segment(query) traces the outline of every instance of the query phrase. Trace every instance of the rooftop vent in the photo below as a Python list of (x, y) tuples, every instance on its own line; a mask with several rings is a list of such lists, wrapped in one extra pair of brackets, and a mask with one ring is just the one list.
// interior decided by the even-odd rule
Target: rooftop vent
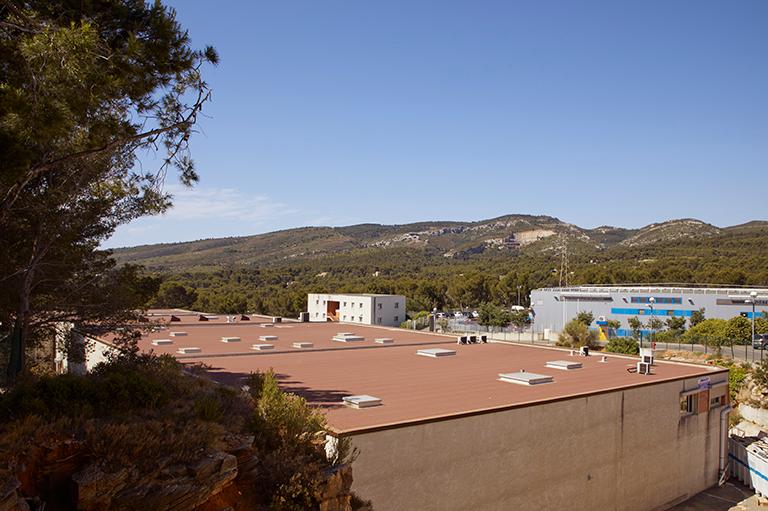
[(201, 353), (202, 349), (198, 347), (181, 347), (176, 351), (180, 354), (184, 354)]
[(365, 338), (361, 336), (355, 335), (350, 335), (352, 334), (348, 335), (337, 335), (332, 338), (332, 340), (340, 342), (360, 342), (365, 340)]
[(522, 371), (511, 373), (499, 373), (499, 380), (501, 381), (523, 385), (534, 385), (553, 382), (554, 381), (553, 377), (544, 375), (526, 372), (521, 370)]
[(259, 340), (264, 341), (274, 341), (278, 340), (278, 337), (274, 335), (261, 335), (260, 337), (259, 335)]
[(554, 361), (549, 361), (546, 363), (546, 367), (555, 369), (564, 370), (571, 370), (575, 369), (582, 368), (582, 363), (578, 362), (567, 361), (561, 360), (556, 360)]
[(170, 321), (173, 322), (180, 322), (181, 320), (180, 318), (174, 315), (171, 315), (170, 317)]
[(215, 315), (206, 315), (205, 317), (209, 320), (215, 320), (219, 319), (219, 317)]
[(187, 336), (187, 332), (181, 331), (171, 331), (170, 334), (170, 336), (175, 337)]
[(199, 321), (209, 321), (208, 317), (207, 317), (203, 315), (199, 315), (198, 320)]
[(246, 315), (241, 315), (240, 317), (240, 321), (250, 321), (250, 317)]
[(375, 341), (374, 342), (378, 344), (394, 344), (394, 340), (390, 338), (377, 338), (373, 340)]
[(282, 321), (282, 317), (273, 317), (272, 320), (273, 323), (281, 323)]
[(354, 408), (365, 408), (374, 406), (378, 406), (382, 404), (382, 400), (380, 398), (368, 395), (356, 395), (354, 396), (348, 396), (343, 398), (342, 402), (347, 406)]
[(309, 342), (294, 342), (292, 345), (293, 348), (300, 349), (312, 348), (313, 347), (313, 343)]
[(436, 358), (440, 357), (451, 356), (455, 355), (457, 351), (448, 349), (438, 348), (434, 348), (430, 349), (425, 349), (419, 350), (415, 353), (418, 355)]
[(274, 349), (274, 345), (270, 344), (253, 344), (251, 347), (252, 350), (261, 351), (270, 350)]
[(173, 345), (173, 340), (169, 339), (158, 339), (153, 341), (152, 340), (152, 345), (157, 346)]
[(226, 343), (237, 343), (241, 341), (241, 337), (229, 337), (225, 336), (221, 338), (221, 342)]

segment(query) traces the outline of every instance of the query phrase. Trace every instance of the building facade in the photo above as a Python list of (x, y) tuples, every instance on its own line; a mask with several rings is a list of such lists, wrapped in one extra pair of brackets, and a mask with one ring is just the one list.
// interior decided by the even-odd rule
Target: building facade
[(532, 290), (530, 298), (534, 316), (534, 329), (539, 332), (547, 330), (558, 332), (581, 311), (591, 312), (595, 318), (595, 326), (601, 326), (610, 320), (620, 321), (621, 326), (616, 333), (620, 336), (629, 335), (628, 318), (636, 317), (645, 323), (650, 316), (663, 320), (670, 316), (690, 318), (693, 313), (702, 309), (706, 318), (728, 319), (740, 315), (752, 319), (754, 299), (755, 316), (768, 315), (768, 289), (730, 288), (714, 288), (635, 286), (576, 286), (564, 288), (547, 288)]
[[(383, 511), (406, 509), (439, 510), (540, 510), (544, 509), (645, 511), (667, 509), (716, 484), (725, 464), (722, 450), (727, 441), (727, 370), (711, 375), (711, 389), (700, 389), (700, 378), (691, 378), (510, 409), (350, 434), (352, 442), (361, 452), (353, 465), (354, 475), (353, 489)], [(695, 409), (682, 409), (682, 401), (695, 400)]]
[(400, 295), (366, 294), (308, 294), (308, 301), (309, 322), (335, 322), (387, 326), (399, 326), (406, 318), (405, 297)]

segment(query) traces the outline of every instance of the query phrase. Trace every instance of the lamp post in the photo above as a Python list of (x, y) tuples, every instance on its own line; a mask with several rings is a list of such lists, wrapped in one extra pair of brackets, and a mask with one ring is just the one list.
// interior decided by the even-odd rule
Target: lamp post
[[(756, 310), (757, 292), (753, 290), (750, 294), (750, 299), (746, 301), (751, 303), (752, 307), (751, 326), (751, 342), (753, 350), (753, 360), (754, 358), (754, 351), (755, 329), (755, 318)], [(761, 363), (763, 359), (763, 353), (765, 349), (761, 341), (760, 345), (761, 349)]]
[(650, 316), (649, 323), (650, 333), (650, 337), (649, 335), (651, 349), (653, 349), (653, 338), (654, 330), (653, 325), (654, 307), (655, 299), (652, 295), (649, 299)]

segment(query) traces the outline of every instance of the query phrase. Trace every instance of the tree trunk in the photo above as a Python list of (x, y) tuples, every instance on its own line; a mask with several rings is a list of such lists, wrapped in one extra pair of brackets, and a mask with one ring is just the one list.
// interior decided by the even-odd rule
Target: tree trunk
[(20, 292), (18, 309), (10, 339), (11, 345), (10, 358), (7, 370), (7, 381), (10, 386), (17, 382), (19, 375), (26, 369), (26, 351), (28, 342), (30, 313), (30, 300), (32, 287), (33, 271), (30, 270), (25, 273), (24, 284)]

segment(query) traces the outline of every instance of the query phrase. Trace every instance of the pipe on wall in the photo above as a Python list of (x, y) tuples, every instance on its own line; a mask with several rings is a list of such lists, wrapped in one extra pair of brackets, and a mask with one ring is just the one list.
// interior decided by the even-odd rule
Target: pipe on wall
[(720, 427), (719, 472), (719, 485), (722, 486), (727, 478), (725, 472), (727, 467), (728, 447), (728, 415), (732, 408), (730, 404), (728, 404), (720, 411)]

